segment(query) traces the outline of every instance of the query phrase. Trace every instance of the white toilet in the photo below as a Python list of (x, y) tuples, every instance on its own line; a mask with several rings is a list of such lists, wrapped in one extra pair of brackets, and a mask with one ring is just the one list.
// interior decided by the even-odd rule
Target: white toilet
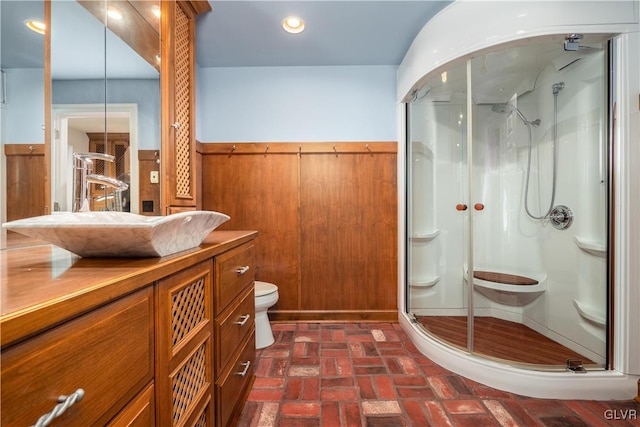
[(267, 313), (267, 309), (274, 305), (278, 300), (279, 296), (278, 292), (278, 288), (275, 284), (259, 281), (255, 281), (255, 327), (256, 349), (261, 349), (269, 346), (274, 343), (274, 338)]

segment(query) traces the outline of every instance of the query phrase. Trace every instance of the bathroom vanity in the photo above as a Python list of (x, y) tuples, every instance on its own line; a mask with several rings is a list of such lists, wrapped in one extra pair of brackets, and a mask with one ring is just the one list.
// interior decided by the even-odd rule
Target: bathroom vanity
[(223, 426), (235, 424), (252, 385), (255, 354), (254, 321), (254, 240), (258, 233), (251, 231), (214, 231), (199, 247), (161, 258), (82, 258), (55, 246), (47, 244), (0, 250), (1, 300), (1, 425), (34, 425), (41, 416), (66, 406), (64, 412), (50, 425)]

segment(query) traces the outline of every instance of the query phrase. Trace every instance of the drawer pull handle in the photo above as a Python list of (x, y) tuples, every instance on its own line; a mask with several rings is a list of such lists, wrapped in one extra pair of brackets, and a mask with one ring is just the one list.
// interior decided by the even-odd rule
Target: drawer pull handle
[(246, 376), (249, 370), (251, 363), (251, 361), (247, 361), (240, 364), (244, 366), (244, 367), (242, 371), (240, 372), (236, 372), (236, 374), (242, 377)]
[(235, 324), (240, 326), (244, 326), (250, 318), (251, 316), (250, 314), (246, 314), (246, 315), (239, 316), (241, 320), (234, 322)]
[(239, 275), (242, 275), (249, 271), (250, 267), (248, 266), (244, 266), (236, 269), (236, 273)]
[(40, 417), (36, 423), (34, 427), (44, 427), (49, 425), (53, 420), (61, 415), (70, 407), (74, 404), (79, 401), (83, 398), (85, 393), (83, 389), (79, 388), (75, 392), (68, 396), (62, 395), (58, 397), (58, 404), (54, 407), (52, 411)]

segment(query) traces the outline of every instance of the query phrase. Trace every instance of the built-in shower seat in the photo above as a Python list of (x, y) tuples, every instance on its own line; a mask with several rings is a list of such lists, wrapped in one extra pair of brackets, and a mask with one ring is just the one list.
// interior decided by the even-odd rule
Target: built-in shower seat
[(487, 271), (474, 271), (474, 278), (490, 282), (513, 285), (520, 285), (527, 286), (536, 285), (540, 282), (535, 279), (523, 276), (518, 275)]
[[(530, 273), (525, 276), (519, 274), (515, 271), (511, 270), (506, 270), (500, 271), (490, 267), (473, 271), (473, 281), (475, 289), (491, 299), (505, 302), (505, 295), (521, 296), (517, 298), (534, 299), (543, 294), (546, 290), (546, 274), (534, 274)], [(521, 300), (511, 302), (521, 306), (522, 301)]]

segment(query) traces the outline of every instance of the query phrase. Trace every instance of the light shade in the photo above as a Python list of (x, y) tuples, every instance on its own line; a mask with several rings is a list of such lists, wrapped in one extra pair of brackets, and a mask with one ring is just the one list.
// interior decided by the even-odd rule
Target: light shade
[(42, 21), (31, 19), (30, 20), (26, 20), (24, 23), (29, 29), (40, 34), (44, 34), (46, 29), (46, 25)]
[(282, 22), (283, 29), (288, 32), (294, 34), (301, 33), (305, 29), (305, 25), (304, 21), (300, 18), (296, 16), (287, 16)]
[(122, 12), (118, 9), (113, 7), (109, 7), (107, 11), (107, 15), (111, 18), (113, 19), (120, 20), (123, 18)]

